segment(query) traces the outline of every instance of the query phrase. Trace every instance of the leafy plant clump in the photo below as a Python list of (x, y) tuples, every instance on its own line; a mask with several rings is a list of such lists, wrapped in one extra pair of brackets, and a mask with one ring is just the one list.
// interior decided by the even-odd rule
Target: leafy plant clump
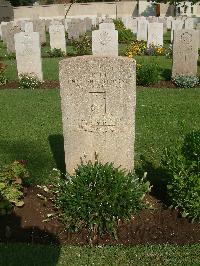
[(58, 57), (64, 57), (65, 55), (65, 53), (60, 49), (55, 48), (49, 51), (48, 52), (49, 57), (55, 58)]
[(184, 88), (191, 88), (196, 87), (199, 83), (199, 78), (195, 76), (191, 75), (180, 74), (173, 77), (172, 81), (176, 84), (177, 87)]
[(139, 41), (135, 40), (135, 42), (134, 40), (128, 48), (125, 54), (127, 56), (130, 58), (132, 58), (137, 55), (144, 55), (144, 54), (146, 50), (147, 46), (146, 42), (142, 41)]
[(85, 34), (86, 35), (81, 36), (78, 41), (74, 40), (73, 43), (76, 53), (76, 55), (82, 56), (80, 55), (87, 55), (91, 54), (92, 46), (92, 44), (91, 37), (90, 37)]
[(8, 80), (7, 79), (5, 74), (6, 66), (6, 65), (0, 62), (0, 85), (2, 85), (6, 84)]
[(130, 220), (132, 216), (146, 206), (142, 199), (149, 190), (149, 183), (136, 177), (134, 173), (127, 173), (119, 168), (114, 168), (112, 163), (103, 164), (96, 160), (95, 163), (89, 162), (86, 164), (79, 165), (73, 176), (68, 175), (64, 178), (60, 178), (58, 183), (55, 188), (56, 194), (55, 199), (56, 205), (60, 211), (62, 219), (68, 229), (77, 230), (85, 228), (89, 229), (90, 236), (93, 240), (100, 234), (107, 233), (114, 235), (117, 239), (116, 228), (118, 221), (123, 219)]
[(169, 174), (168, 180), (167, 192), (169, 200), (172, 206), (177, 209), (181, 212), (183, 217), (188, 217), (194, 220), (200, 220), (200, 131), (194, 131), (186, 136), (183, 142), (176, 147), (172, 149), (166, 151), (164, 158), (162, 162)]
[(157, 46), (153, 44), (152, 44), (148, 46), (145, 51), (145, 55), (154, 56), (152, 55), (159, 56), (165, 55), (165, 48), (162, 46)]
[(134, 35), (130, 29), (121, 29), (119, 30), (118, 31), (118, 39), (119, 43), (131, 43), (129, 42), (133, 41)]
[(13, 206), (17, 206), (19, 207), (24, 205), (23, 199), (23, 184), (27, 182), (26, 180), (29, 176), (27, 169), (26, 171), (25, 162), (23, 161), (15, 161), (11, 164), (0, 168), (0, 215), (4, 215), (10, 213), (10, 210), (11, 212)]
[(22, 89), (30, 89), (34, 90), (35, 89), (39, 89), (41, 87), (42, 83), (36, 76), (34, 76), (27, 74), (23, 74), (19, 76), (19, 88)]
[(148, 64), (147, 63), (145, 64), (137, 64), (136, 69), (136, 77), (137, 85), (145, 86), (149, 86), (154, 84), (158, 82), (159, 80), (159, 72), (158, 67), (157, 65), (152, 63)]

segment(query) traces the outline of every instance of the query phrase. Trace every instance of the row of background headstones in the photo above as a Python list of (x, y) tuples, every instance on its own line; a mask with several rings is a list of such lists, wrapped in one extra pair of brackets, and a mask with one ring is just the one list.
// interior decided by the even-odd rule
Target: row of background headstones
[[(171, 29), (171, 41), (173, 41), (173, 36), (174, 30), (178, 30), (184, 28), (188, 29), (192, 29), (195, 27), (200, 28), (200, 24), (193, 25), (195, 20), (193, 18), (181, 19), (174, 19), (171, 17), (162, 18), (150, 17), (140, 17), (136, 19), (130, 18), (123, 19), (125, 26), (133, 32), (137, 34), (137, 40), (143, 40), (148, 42), (149, 44), (152, 43), (152, 36), (157, 34), (158, 37), (153, 37), (159, 39), (153, 44), (158, 45), (163, 45), (163, 32), (165, 33), (167, 29)], [(96, 20), (88, 18), (83, 19), (71, 18), (63, 20), (55, 20), (65, 25), (65, 29), (68, 33), (68, 39), (78, 39), (80, 35), (84, 35), (87, 31), (92, 29), (92, 27), (96, 27), (101, 22), (103, 18), (97, 17)], [(0, 35), (5, 43), (7, 44), (7, 49), (8, 53), (15, 53), (14, 42), (14, 34), (25, 30), (25, 25), (27, 21), (20, 20), (22, 21), (8, 22), (9, 23), (2, 22), (0, 29)], [(53, 20), (38, 20), (33, 20), (33, 31), (40, 33), (40, 40), (41, 44), (46, 43), (46, 36), (45, 31), (48, 31), (51, 24)], [(149, 41), (148, 38), (148, 30), (150, 36)], [(199, 33), (199, 40), (200, 38), (200, 31)]]
[[(40, 32), (33, 32), (34, 28), (33, 24), (30, 22), (24, 24), (25, 33), (17, 31), (19, 33), (15, 33), (15, 43), (14, 41), (16, 51), (18, 74), (25, 73), (34, 73), (42, 80), (41, 56), (41, 52), (40, 43), (41, 43)], [(114, 23), (109, 23), (107, 22), (100, 24), (100, 30), (93, 31), (92, 36), (92, 47), (93, 55), (106, 56), (118, 56), (118, 32), (115, 30)], [(63, 42), (65, 46), (65, 29), (61, 22), (56, 21), (55, 24), (49, 25), (49, 30), (58, 36), (59, 28), (63, 28), (62, 29)], [(196, 54), (195, 46), (191, 55), (187, 57), (195, 59), (194, 62), (190, 63), (184, 62), (183, 66), (184, 65), (188, 65), (192, 66), (197, 62), (198, 56), (198, 45)], [(198, 43), (198, 39), (197, 35), (195, 36), (195, 29), (190, 31), (192, 39), (194, 36), (196, 38), (192, 43)], [(196, 67), (190, 67), (192, 73), (196, 72)], [(157, 23), (155, 22), (148, 25), (162, 25), (162, 23)], [(138, 23), (143, 22), (145, 19), (140, 19)], [(15, 29), (19, 30), (19, 26), (14, 26)], [(187, 55), (187, 46), (184, 50)], [(155, 27), (152, 27), (152, 34), (154, 31)], [(34, 58), (28, 58), (34, 55)], [(45, 34), (45, 26), (43, 30)], [(174, 56), (176, 58), (176, 52)], [(173, 70), (172, 73), (176, 73)], [(25, 26), (28, 25), (28, 27)], [(31, 62), (31, 64), (28, 63)]]

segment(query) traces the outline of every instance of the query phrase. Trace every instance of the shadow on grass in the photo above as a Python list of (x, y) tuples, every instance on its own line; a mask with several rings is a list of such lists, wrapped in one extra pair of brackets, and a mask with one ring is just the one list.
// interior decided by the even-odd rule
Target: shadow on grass
[(40, 183), (44, 181), (43, 179), (47, 178), (45, 171), (47, 171), (47, 168), (51, 168), (50, 163), (50, 157), (47, 150), (43, 150), (45, 149), (36, 141), (31, 141), (33, 140), (27, 141), (23, 140), (15, 141), (17, 140), (11, 141), (12, 140), (7, 141), (3, 139), (4, 140), (0, 140), (0, 156), (1, 164), (8, 164), (16, 160), (22, 160), (22, 159), (27, 161), (27, 167), (31, 174), (30, 180), (30, 183), (36, 184)]
[(53, 153), (54, 160), (56, 164), (57, 169), (58, 169), (64, 174), (66, 173), (65, 164), (65, 160), (64, 143), (64, 139), (63, 135), (59, 134), (55, 135), (50, 135), (48, 138), (52, 153)]
[[(46, 230), (42, 230), (39, 228), (34, 226), (30, 227), (26, 227), (22, 226), (22, 221), (20, 217), (13, 213), (9, 215), (0, 216), (0, 259), (1, 257), (0, 265), (24, 266), (41, 265), (55, 266), (57, 265), (60, 253), (60, 243), (58, 238), (54, 232), (49, 232)], [(50, 246), (44, 246), (45, 245), (52, 245)]]
[(168, 174), (166, 170), (161, 167), (155, 167), (152, 162), (147, 161), (145, 157), (143, 156), (141, 156), (141, 164), (140, 168), (136, 169), (136, 174), (137, 172), (140, 176), (144, 174), (144, 172), (147, 172), (147, 178), (152, 186), (151, 194), (164, 203), (168, 205), (169, 203), (167, 199), (167, 184)]

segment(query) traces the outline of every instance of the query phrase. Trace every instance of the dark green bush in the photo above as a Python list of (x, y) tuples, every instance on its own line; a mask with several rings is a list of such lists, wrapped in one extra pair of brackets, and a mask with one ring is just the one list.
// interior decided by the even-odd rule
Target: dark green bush
[(114, 19), (113, 21), (115, 25), (115, 29), (119, 31), (120, 30), (126, 29), (125, 28), (123, 21), (120, 19)]
[(183, 217), (188, 217), (192, 219), (200, 219), (200, 155), (200, 130), (187, 135), (185, 138), (183, 143), (178, 145), (172, 149), (167, 150), (164, 158), (162, 162), (169, 174), (167, 190), (168, 198), (171, 203), (172, 207), (176, 208), (182, 213)]
[(157, 65), (152, 63), (148, 64), (149, 63), (144, 63), (142, 64), (137, 64), (136, 75), (137, 85), (146, 86), (148, 86), (153, 85), (159, 81), (159, 71)]
[(65, 55), (65, 53), (60, 49), (55, 48), (49, 51), (48, 52), (49, 57), (53, 57), (51, 58), (55, 57), (53, 58), (60, 57), (64, 57)]
[(134, 37), (134, 35), (130, 29), (121, 29), (119, 30), (118, 31), (118, 39), (119, 43), (129, 43), (133, 41)]
[(85, 34), (85, 35), (80, 37), (78, 41), (75, 41), (74, 39), (73, 43), (74, 49), (75, 47), (76, 55), (82, 56), (80, 55), (87, 55), (91, 54), (92, 46), (92, 42), (91, 37), (90, 37)]
[(139, 179), (132, 173), (126, 173), (125, 171), (118, 168), (114, 168), (112, 163), (108, 163), (104, 165), (97, 161), (93, 165), (90, 161), (86, 165), (82, 164), (75, 170), (75, 174), (72, 176), (66, 176), (63, 180), (62, 177), (55, 188), (57, 192), (55, 200), (57, 206), (61, 213), (61, 217), (63, 221), (68, 229), (78, 230), (83, 228), (87, 228), (93, 237), (107, 232), (116, 237), (116, 227), (119, 219), (125, 219), (129, 220), (131, 217), (145, 206), (143, 199), (145, 195), (149, 190), (149, 183)]
[(22, 199), (23, 197), (23, 184), (28, 183), (26, 180), (29, 176), (25, 166), (24, 161), (15, 161), (11, 164), (0, 168), (0, 215), (8, 214), (12, 209), (13, 206), (22, 206), (24, 203)]

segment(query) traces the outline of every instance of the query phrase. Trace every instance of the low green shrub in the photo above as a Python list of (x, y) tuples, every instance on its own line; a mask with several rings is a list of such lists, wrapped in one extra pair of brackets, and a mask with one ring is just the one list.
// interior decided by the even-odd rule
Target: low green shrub
[(91, 54), (92, 46), (92, 44), (91, 37), (90, 37), (85, 34), (86, 35), (81, 36), (76, 42), (74, 39), (73, 43), (74, 49), (75, 47), (76, 55), (82, 56), (80, 55), (87, 55)]
[(65, 55), (65, 53), (60, 49), (55, 48), (49, 51), (48, 52), (49, 57), (55, 58), (58, 57), (64, 57)]
[(7, 79), (5, 74), (6, 66), (6, 65), (0, 62), (0, 85), (2, 85), (6, 84), (8, 80)]
[(137, 85), (145, 86), (149, 86), (154, 84), (158, 82), (159, 80), (159, 70), (157, 65), (153, 63), (148, 64), (146, 63), (144, 64), (137, 64), (136, 71), (136, 77)]
[(118, 39), (119, 43), (129, 43), (133, 41), (134, 37), (134, 35), (130, 29), (121, 29), (119, 30), (118, 31)]
[(13, 206), (23, 206), (24, 203), (22, 197), (23, 199), (23, 184), (27, 182), (26, 180), (29, 176), (27, 169), (26, 171), (25, 162), (23, 161), (15, 161), (11, 164), (0, 168), (0, 215), (4, 215), (10, 213), (10, 210), (11, 212)]
[(187, 135), (182, 143), (178, 143), (177, 147), (166, 149), (165, 155), (162, 161), (163, 165), (168, 172), (168, 179), (167, 192), (168, 198), (172, 206), (177, 209), (181, 212), (183, 217), (188, 217), (194, 220), (196, 219), (199, 220), (200, 218), (200, 131), (197, 131)]
[(138, 178), (132, 173), (127, 173), (119, 168), (114, 168), (112, 163), (103, 164), (95, 160), (95, 163), (87, 162), (89, 163), (79, 165), (72, 177), (68, 175), (64, 178), (60, 178), (55, 187), (56, 194), (55, 198), (55, 202), (61, 214), (61, 218), (68, 229), (78, 230), (84, 228), (88, 229), (91, 237), (93, 240), (96, 236), (107, 232), (116, 237), (116, 228), (118, 221), (124, 219), (129, 220), (136, 213), (146, 206), (142, 199), (149, 190), (149, 184), (148, 182)]
[(120, 19), (114, 19), (113, 22), (115, 24), (115, 28), (117, 31), (126, 29), (124, 24), (122, 20)]
[(191, 88), (196, 87), (199, 83), (199, 78), (195, 76), (191, 75), (180, 74), (173, 77), (172, 81), (176, 84), (177, 87), (184, 88)]
[(41, 87), (42, 83), (37, 77), (29, 75), (30, 74), (23, 74), (19, 76), (19, 88), (22, 89), (37, 89)]

